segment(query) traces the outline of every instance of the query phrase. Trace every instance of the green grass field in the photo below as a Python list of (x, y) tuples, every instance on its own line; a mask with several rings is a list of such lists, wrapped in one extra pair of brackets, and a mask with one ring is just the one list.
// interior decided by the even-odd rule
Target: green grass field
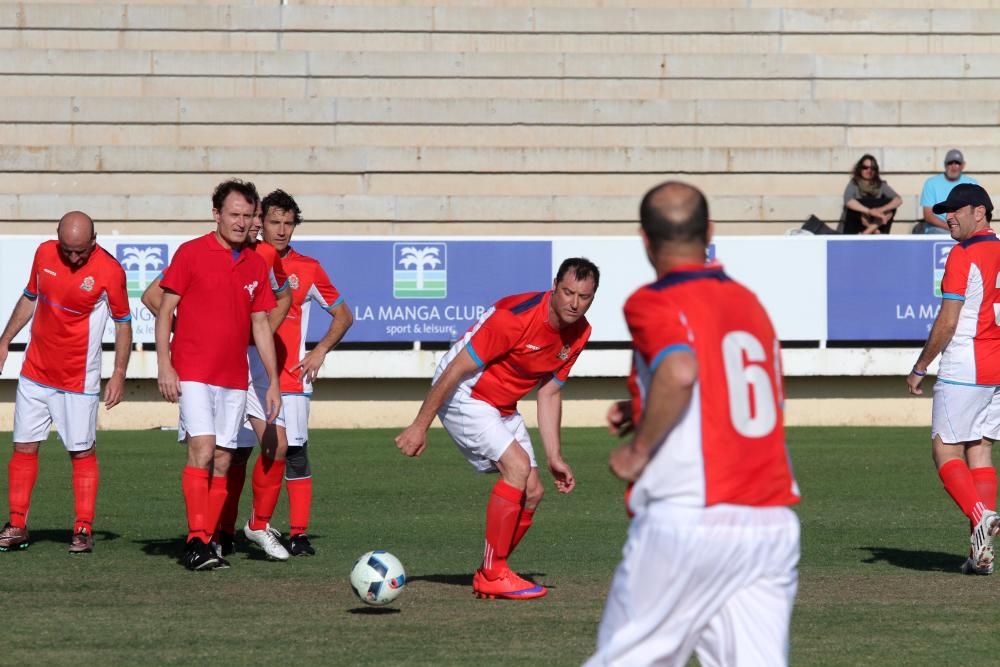
[[(44, 446), (30, 520), (34, 542), (26, 551), (0, 554), (5, 606), (4, 653), (7, 664), (189, 664), (200, 657), (225, 665), (269, 663), (343, 665), (578, 665), (590, 654), (606, 591), (627, 528), (619, 483), (605, 470), (609, 436), (597, 429), (566, 429), (563, 449), (577, 476), (578, 488), (567, 497), (549, 491), (533, 527), (511, 562), (516, 569), (552, 588), (548, 598), (530, 602), (474, 600), (470, 576), (481, 554), (483, 512), (492, 477), (475, 475), (439, 429), (432, 431), (429, 449), (420, 460), (407, 460), (396, 452), (390, 431), (313, 431), (311, 444), (315, 477), (313, 534), (318, 556), (272, 564), (244, 545), (228, 571), (190, 573), (177, 564), (184, 527), (180, 480), (183, 453), (168, 431), (108, 432), (99, 437), (101, 476), (94, 554), (70, 557), (66, 552), (73, 512), (69, 460), (56, 440)], [(997, 663), (996, 614), (1000, 609), (1000, 579), (958, 575), (967, 545), (967, 524), (940, 486), (930, 460), (926, 429), (808, 429), (790, 430), (793, 459), (802, 489), (803, 544), (799, 595), (792, 628), (792, 665), (985, 665)], [(356, 556), (374, 547), (390, 550), (406, 565), (409, 583), (401, 598), (384, 610), (365, 607), (351, 593), (347, 576)], [(287, 526), (284, 497), (274, 523)], [(249, 487), (244, 495), (242, 518), (249, 505)]]

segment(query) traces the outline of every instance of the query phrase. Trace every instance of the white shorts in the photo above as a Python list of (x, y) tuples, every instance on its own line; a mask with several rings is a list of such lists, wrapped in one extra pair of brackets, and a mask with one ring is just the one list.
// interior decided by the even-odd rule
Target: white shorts
[(455, 392), (448, 402), (439, 410), (438, 415), (445, 429), (470, 464), (479, 472), (497, 472), (496, 463), (511, 443), (516, 441), (528, 455), (532, 469), (537, 466), (529, 434), (520, 413), (515, 413), (505, 417), (494, 407), (460, 390)]
[(995, 440), (1000, 438), (1000, 388), (953, 384), (939, 381), (935, 383), (932, 405), (932, 438), (939, 436), (944, 444), (952, 444), (977, 441), (984, 437)]
[(660, 501), (633, 518), (621, 562), (615, 572), (598, 633), (597, 652), (585, 663), (587, 667), (609, 665), (634, 667), (652, 665), (684, 667), (694, 651), (704, 667), (781, 667), (788, 664), (789, 624), (796, 591), (800, 527), (796, 513), (785, 507), (755, 508), (721, 504), (708, 508), (685, 508)]
[(216, 439), (216, 446), (231, 449), (236, 447), (237, 434), (244, 418), (247, 393), (245, 390), (228, 388), (191, 381), (180, 381), (181, 392), (179, 400), (180, 416), (178, 431), (178, 441), (185, 441), (187, 436), (197, 436), (214, 435)]
[[(278, 417), (274, 420), (274, 424), (285, 429), (289, 446), (303, 446), (308, 440), (308, 426), (310, 403), (310, 396), (302, 394), (282, 394), (282, 404)], [(240, 430), (237, 442), (238, 447), (254, 447), (257, 443), (257, 436), (249, 422), (249, 416), (266, 421), (262, 406), (266, 393), (266, 386), (262, 387), (251, 385), (248, 395), (246, 412), (247, 418)]]
[(59, 436), (67, 451), (85, 451), (91, 448), (96, 440), (97, 415), (100, 397), (95, 395), (67, 392), (44, 386), (22, 376), (18, 381), (15, 400), (13, 439), (14, 443), (32, 443), (45, 441), (54, 421)]

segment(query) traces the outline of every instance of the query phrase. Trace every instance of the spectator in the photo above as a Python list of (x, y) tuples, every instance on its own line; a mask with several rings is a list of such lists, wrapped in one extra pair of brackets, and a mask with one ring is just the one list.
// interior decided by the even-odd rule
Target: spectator
[(844, 192), (844, 205), (838, 230), (845, 234), (872, 234), (889, 233), (896, 209), (902, 204), (902, 200), (898, 195), (880, 176), (877, 160), (871, 154), (864, 154), (854, 167), (853, 175)]
[(928, 178), (923, 187), (920, 200), (922, 211), (923, 233), (930, 234), (950, 234), (944, 214), (935, 214), (932, 209), (935, 204), (946, 200), (953, 187), (961, 183), (977, 184), (977, 181), (963, 173), (965, 165), (964, 157), (961, 151), (953, 148), (947, 152), (944, 162), (945, 169), (943, 173)]

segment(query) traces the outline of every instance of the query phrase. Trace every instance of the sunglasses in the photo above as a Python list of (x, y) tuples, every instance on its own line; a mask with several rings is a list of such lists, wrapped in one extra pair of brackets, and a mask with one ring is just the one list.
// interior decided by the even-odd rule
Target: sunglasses
[(874, 170), (877, 168), (873, 165), (870, 164), (866, 165), (862, 165), (861, 168), (862, 171), (867, 170)]
[(957, 160), (953, 160), (946, 163), (946, 166), (957, 165), (962, 165), (963, 163)]

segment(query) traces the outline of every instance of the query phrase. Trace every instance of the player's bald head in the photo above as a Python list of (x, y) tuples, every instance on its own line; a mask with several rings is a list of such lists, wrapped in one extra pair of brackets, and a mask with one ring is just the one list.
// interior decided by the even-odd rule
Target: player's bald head
[(640, 208), (640, 218), (642, 228), (654, 250), (667, 243), (708, 245), (709, 216), (707, 200), (702, 192), (693, 186), (677, 181), (667, 181), (651, 189), (643, 198)]
[(60, 243), (67, 247), (78, 247), (86, 244), (95, 238), (94, 222), (88, 215), (80, 211), (71, 211), (63, 216), (58, 223), (57, 234)]

